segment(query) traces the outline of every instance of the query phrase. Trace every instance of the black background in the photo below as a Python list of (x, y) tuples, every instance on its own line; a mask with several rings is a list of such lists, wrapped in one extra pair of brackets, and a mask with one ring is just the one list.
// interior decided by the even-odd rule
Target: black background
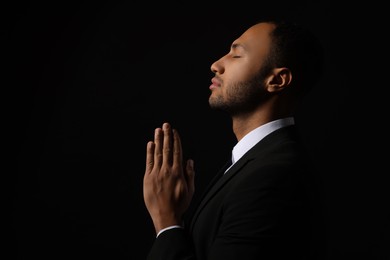
[(210, 64), (229, 50), (231, 42), (258, 18), (270, 13), (294, 17), (314, 30), (326, 47), (326, 67), (323, 79), (307, 100), (298, 117), (302, 130), (325, 185), (329, 241), (326, 259), (388, 259), (389, 223), (388, 190), (385, 178), (389, 171), (378, 164), (385, 158), (386, 152), (376, 152), (384, 139), (383, 117), (372, 111), (381, 109), (371, 98), (372, 91), (367, 91), (372, 78), (367, 62), (362, 62), (369, 54), (362, 51), (368, 41), (362, 41), (365, 23), (357, 23), (359, 16), (331, 5), (329, 1), (299, 1), (212, 3), (151, 3), (99, 1), (95, 2), (79, 1), (75, 3), (55, 1), (15, 3), (4, 8), (7, 50), (5, 75), (9, 80), (5, 86), (13, 91), (15, 99), (12, 103), (13, 146), (17, 148), (17, 172), (13, 200), (13, 236), (16, 247), (12, 254), (19, 259), (144, 259), (154, 239), (154, 229), (143, 202), (142, 189), (146, 143), (153, 138), (153, 130), (168, 120), (181, 134), (186, 157), (194, 158), (199, 190), (228, 157), (235, 142), (229, 119), (224, 114), (208, 109), (209, 88), (211, 76)]

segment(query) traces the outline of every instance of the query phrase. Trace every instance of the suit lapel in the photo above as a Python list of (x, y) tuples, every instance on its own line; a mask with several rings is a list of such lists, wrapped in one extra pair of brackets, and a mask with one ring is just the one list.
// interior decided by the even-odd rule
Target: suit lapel
[(208, 202), (211, 200), (218, 191), (236, 175), (240, 168), (241, 168), (248, 162), (249, 158), (250, 157), (244, 158), (245, 156), (242, 159), (237, 162), (224, 174), (224, 173), (229, 166), (230, 166), (230, 162), (223, 167), (219, 172), (212, 180), (198, 206), (195, 211), (191, 221), (190, 229), (192, 229), (193, 225), (196, 221), (200, 213)]
[(270, 147), (274, 144), (274, 140), (281, 140), (287, 138), (290, 140), (295, 138), (290, 136), (293, 132), (294, 126), (290, 126), (288, 127), (284, 127), (273, 132), (259, 142), (253, 147), (240, 159), (223, 175), (224, 171), (228, 168), (230, 164), (226, 164), (212, 180), (207, 188), (203, 197), (195, 210), (190, 223), (190, 229), (191, 231), (200, 213), (211, 199), (214, 197), (217, 192), (221, 189), (231, 180), (236, 176), (239, 170), (255, 157), (262, 157), (262, 153), (264, 152), (264, 147)]

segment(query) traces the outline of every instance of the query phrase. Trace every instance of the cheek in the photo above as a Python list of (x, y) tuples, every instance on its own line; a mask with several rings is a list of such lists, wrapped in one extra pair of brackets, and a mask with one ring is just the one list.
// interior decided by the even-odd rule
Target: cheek
[(257, 74), (257, 70), (255, 68), (248, 66), (237, 66), (235, 67), (231, 67), (229, 71), (226, 71), (224, 79), (224, 83), (226, 86), (239, 84), (242, 83), (247, 82), (254, 78)]
[(231, 68), (230, 69), (232, 73), (233, 74), (245, 80), (246, 79), (251, 78), (260, 70), (261, 66), (261, 65), (258, 60), (257, 63), (253, 60), (243, 58), (239, 62), (232, 64)]

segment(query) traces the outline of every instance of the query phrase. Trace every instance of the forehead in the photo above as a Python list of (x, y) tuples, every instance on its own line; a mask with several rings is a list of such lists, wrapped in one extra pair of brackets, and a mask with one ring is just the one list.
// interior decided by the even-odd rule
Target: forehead
[(275, 25), (268, 23), (259, 23), (252, 26), (248, 29), (238, 38), (233, 42), (233, 45), (237, 45), (248, 51), (256, 51), (254, 50), (263, 51), (268, 51), (271, 42), (270, 33), (274, 29)]

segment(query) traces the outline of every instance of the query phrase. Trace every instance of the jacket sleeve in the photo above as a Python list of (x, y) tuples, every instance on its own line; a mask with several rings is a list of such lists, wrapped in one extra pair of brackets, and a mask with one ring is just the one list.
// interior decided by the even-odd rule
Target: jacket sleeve
[(171, 229), (164, 232), (159, 235), (154, 242), (150, 251), (147, 257), (147, 260), (194, 260), (195, 258), (193, 248), (189, 238), (184, 230), (180, 228), (174, 228), (176, 229)]

